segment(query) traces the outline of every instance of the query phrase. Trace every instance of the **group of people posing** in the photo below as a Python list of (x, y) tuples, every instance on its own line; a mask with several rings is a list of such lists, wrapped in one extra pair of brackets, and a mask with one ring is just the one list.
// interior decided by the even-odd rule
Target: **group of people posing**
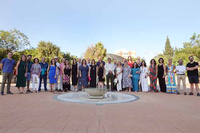
[[(15, 62), (12, 58), (12, 52), (8, 52), (8, 58), (3, 58), (0, 65), (0, 69), (2, 69), (3, 75), (3, 79), (1, 89), (1, 95), (4, 95), (4, 88), (7, 79), (7, 94), (13, 94), (10, 90), (10, 86), (14, 68), (16, 67), (14, 74), (17, 76), (17, 80), (16, 87), (18, 87), (19, 93), (25, 93), (40, 92), (42, 80), (44, 81), (44, 90), (47, 91), (47, 79), (49, 79), (50, 87), (50, 92), (59, 91), (79, 91), (89, 87), (94, 88), (104, 88), (105, 80), (107, 88), (111, 91), (123, 91), (123, 90), (136, 92), (140, 91), (147, 92), (158, 92), (157, 85), (157, 79), (158, 79), (161, 92), (172, 93), (180, 94), (180, 81), (182, 81), (184, 91), (184, 95), (187, 95), (186, 90), (186, 70), (190, 85), (190, 91), (189, 95), (193, 95), (193, 90), (195, 86), (197, 92), (197, 96), (200, 96), (199, 91), (198, 85), (199, 81), (199, 75), (198, 70), (199, 64), (193, 60), (192, 56), (189, 57), (190, 62), (185, 67), (183, 64), (183, 60), (179, 60), (179, 65), (175, 67), (172, 63), (171, 58), (166, 66), (164, 63), (164, 58), (159, 58), (157, 66), (156, 60), (152, 59), (150, 62), (150, 66), (148, 68), (145, 61), (140, 61), (140, 58), (138, 57), (136, 62), (133, 62), (131, 57), (129, 57), (122, 62), (114, 60), (112, 64), (111, 59), (112, 58), (108, 58), (106, 64), (100, 56), (97, 63), (94, 59), (80, 60), (73, 59), (72, 63), (71, 65), (70, 60), (62, 59), (60, 64), (59, 61), (58, 56), (51, 60), (49, 65), (45, 60), (44, 56), (40, 63), (38, 57), (32, 60), (32, 56), (30, 55), (26, 56), (22, 55), (20, 60), (15, 64)], [(32, 79), (32, 92), (30, 89), (30, 82)], [(149, 90), (148, 83), (148, 76), (150, 80), (150, 88)], [(177, 84), (176, 86), (175, 74), (177, 74)], [(27, 88), (25, 91), (25, 87)]]

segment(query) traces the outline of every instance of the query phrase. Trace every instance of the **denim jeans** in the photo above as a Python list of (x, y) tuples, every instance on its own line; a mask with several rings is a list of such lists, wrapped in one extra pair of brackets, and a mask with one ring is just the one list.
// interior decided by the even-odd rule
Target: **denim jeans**
[(47, 75), (40, 75), (40, 80), (39, 87), (38, 91), (41, 91), (41, 87), (42, 79), (44, 80), (44, 90), (47, 91)]

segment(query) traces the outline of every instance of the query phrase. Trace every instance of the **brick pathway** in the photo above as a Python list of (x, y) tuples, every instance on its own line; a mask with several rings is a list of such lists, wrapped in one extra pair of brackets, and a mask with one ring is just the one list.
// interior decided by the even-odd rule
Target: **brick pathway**
[(200, 133), (200, 97), (194, 96), (175, 95), (158, 93), (131, 93), (140, 97), (140, 100), (130, 103), (104, 105), (100, 106), (94, 105), (80, 104), (61, 102), (51, 99), (55, 94), (48, 92), (42, 92), (38, 94), (16, 94), (18, 89), (12, 87), (12, 91), (15, 95), (8, 95), (0, 96), (0, 133), (71, 133)]

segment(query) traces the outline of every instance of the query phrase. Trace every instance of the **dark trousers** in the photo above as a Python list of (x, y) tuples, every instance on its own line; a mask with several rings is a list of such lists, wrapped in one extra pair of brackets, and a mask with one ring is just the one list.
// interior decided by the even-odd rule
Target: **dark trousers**
[(166, 87), (165, 78), (161, 77), (157, 78), (159, 79), (159, 84), (161, 93), (162, 92), (166, 92)]
[[(107, 85), (107, 89), (108, 89), (111, 91), (113, 91), (114, 87), (113, 80), (114, 82), (114, 77), (113, 73), (110, 74), (109, 72), (106, 76)], [(109, 80), (111, 80), (111, 89), (110, 90), (109, 88)]]
[(7, 93), (11, 92), (10, 91), (10, 86), (13, 75), (12, 73), (3, 73), (3, 78), (1, 88), (1, 93), (4, 93), (4, 89), (6, 82), (7, 79)]
[(41, 87), (42, 79), (44, 80), (44, 88), (46, 92), (47, 90), (47, 75), (40, 75), (40, 80), (39, 87), (38, 91), (41, 91)]

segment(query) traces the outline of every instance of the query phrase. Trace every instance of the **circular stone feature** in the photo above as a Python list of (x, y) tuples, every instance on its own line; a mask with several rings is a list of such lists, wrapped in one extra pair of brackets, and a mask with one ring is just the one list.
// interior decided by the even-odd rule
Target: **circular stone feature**
[(104, 95), (108, 90), (104, 88), (105, 89), (101, 88), (86, 88), (85, 90), (84, 88), (85, 92), (86, 92), (91, 96), (88, 98), (93, 99), (103, 99), (104, 97)]
[(112, 92), (108, 92), (105, 94), (103, 99), (90, 99), (89, 93), (88, 95), (86, 92), (69, 92), (71, 93), (66, 93), (58, 95), (55, 95), (53, 98), (53, 99), (66, 102), (78, 103), (89, 104), (94, 104), (98, 105), (109, 104), (124, 103), (131, 102), (138, 100), (139, 100), (139, 97), (134, 95), (121, 93)]

